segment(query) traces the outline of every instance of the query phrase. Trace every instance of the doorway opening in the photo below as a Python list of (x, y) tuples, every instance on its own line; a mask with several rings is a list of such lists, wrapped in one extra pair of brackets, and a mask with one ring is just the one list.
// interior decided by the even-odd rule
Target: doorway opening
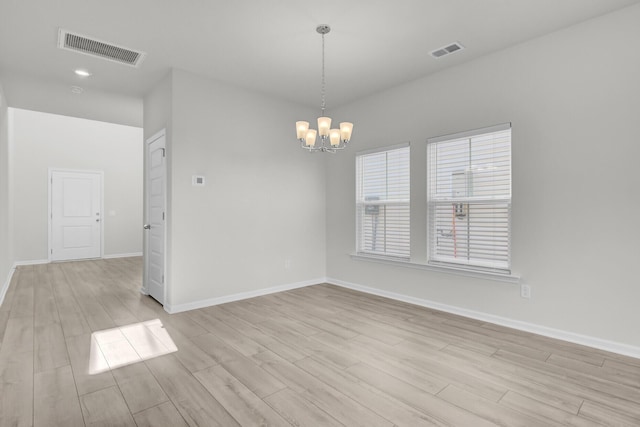
[(163, 130), (146, 140), (145, 197), (145, 203), (146, 221), (144, 226), (145, 234), (144, 263), (144, 280), (142, 292), (151, 296), (161, 304), (165, 304), (165, 290), (166, 222), (166, 140), (165, 131)]

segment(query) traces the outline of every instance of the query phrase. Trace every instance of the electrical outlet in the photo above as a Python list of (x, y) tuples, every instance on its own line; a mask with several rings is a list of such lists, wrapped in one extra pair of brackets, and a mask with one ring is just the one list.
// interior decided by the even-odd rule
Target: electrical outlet
[(531, 290), (530, 286), (525, 284), (521, 284), (521, 297), (529, 299), (531, 296)]
[(285, 262), (284, 264), (285, 270), (290, 270), (291, 268), (291, 258), (287, 257), (286, 259), (285, 257)]

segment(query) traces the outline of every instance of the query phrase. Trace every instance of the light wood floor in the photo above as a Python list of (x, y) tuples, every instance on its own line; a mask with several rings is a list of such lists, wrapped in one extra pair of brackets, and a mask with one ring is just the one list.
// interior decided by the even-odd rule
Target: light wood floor
[(0, 311), (0, 426), (73, 426), (92, 425), (129, 426), (289, 426), (416, 426), (427, 425), (480, 426), (489, 425), (518, 426), (578, 425), (640, 426), (640, 360), (633, 359), (327, 285), (321, 285), (169, 316), (156, 302), (140, 294), (142, 260), (131, 258), (19, 267)]

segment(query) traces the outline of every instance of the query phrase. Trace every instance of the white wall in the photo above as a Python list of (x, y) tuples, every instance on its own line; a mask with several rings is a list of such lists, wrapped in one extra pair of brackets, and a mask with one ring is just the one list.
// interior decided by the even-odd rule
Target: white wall
[(172, 101), (172, 70), (158, 83), (154, 89), (145, 96), (144, 101), (144, 137), (145, 141), (152, 136), (161, 130), (166, 129), (170, 134), (171, 123)]
[(46, 260), (48, 245), (48, 167), (87, 170), (104, 170), (104, 256), (142, 252), (142, 224), (143, 134), (140, 128), (39, 112), (11, 108), (13, 117), (12, 128), (14, 154), (13, 158), (14, 176), (14, 252), (16, 261)]
[(12, 169), (10, 160), (11, 152), (9, 136), (9, 112), (3, 90), (0, 84), (0, 304), (2, 301), (8, 285), (8, 280), (13, 263), (12, 238), (12, 203), (10, 187)]
[(100, 121), (138, 127), (142, 127), (143, 114), (142, 107), (143, 103), (142, 98), (113, 93), (108, 93), (92, 88), (90, 79), (79, 83), (85, 90), (83, 94), (75, 94), (71, 92), (69, 85), (32, 78), (27, 75), (3, 72), (2, 78), (8, 103), (11, 107)]
[[(332, 278), (451, 306), (633, 346), (640, 347), (640, 287), (638, 283), (640, 229), (636, 220), (640, 206), (640, 143), (640, 55), (640, 6), (634, 6), (364, 99), (334, 113), (355, 123), (352, 146), (346, 151), (329, 159), (327, 167), (327, 275)], [(516, 285), (353, 260), (348, 256), (355, 251), (354, 157), (357, 150), (411, 141), (412, 259), (419, 262), (426, 261), (426, 138), (507, 122), (513, 123), (513, 269), (532, 290), (531, 300), (521, 299)]]
[[(295, 121), (318, 113), (279, 100), (203, 78), (180, 70), (172, 70), (171, 142), (168, 150), (171, 200), (171, 209), (167, 217), (169, 233), (169, 306), (174, 308), (186, 304), (324, 277), (325, 269), (325, 211), (324, 156), (310, 154), (298, 148), (295, 138)], [(192, 187), (191, 180), (193, 174), (206, 175), (206, 187)], [(148, 129), (145, 121), (145, 130), (149, 135), (158, 129)], [(285, 268), (286, 258), (290, 259), (290, 268)]]

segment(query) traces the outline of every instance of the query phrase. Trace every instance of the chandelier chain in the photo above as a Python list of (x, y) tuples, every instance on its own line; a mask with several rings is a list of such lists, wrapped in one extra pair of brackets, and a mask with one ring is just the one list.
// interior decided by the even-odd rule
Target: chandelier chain
[(326, 34), (322, 33), (322, 66), (321, 89), (321, 104), (322, 116), (324, 116), (325, 112), (326, 105), (325, 100), (325, 96), (326, 92), (325, 87), (325, 35)]

